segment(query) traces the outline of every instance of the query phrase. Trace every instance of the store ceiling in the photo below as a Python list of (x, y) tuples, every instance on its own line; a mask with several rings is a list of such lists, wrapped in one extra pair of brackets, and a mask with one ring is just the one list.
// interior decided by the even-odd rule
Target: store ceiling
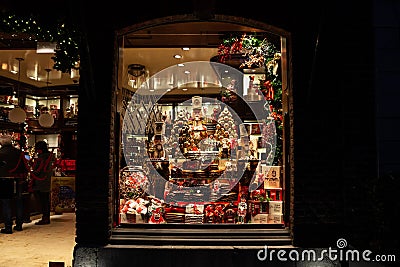
[[(122, 69), (119, 79), (119, 87), (122, 87), (135, 90), (138, 87), (129, 82), (132, 77), (128, 73), (129, 65), (134, 64), (139, 64), (145, 66), (148, 78), (160, 72), (167, 73), (169, 69), (178, 64), (198, 61), (203, 62), (211, 62), (212, 58), (218, 55), (218, 48), (221, 44), (224, 38), (230, 35), (234, 35), (239, 36), (243, 33), (256, 33), (262, 35), (268, 35), (269, 40), (280, 43), (279, 36), (271, 34), (257, 28), (230, 23), (220, 22), (192, 22), (188, 23), (184, 23), (162, 24), (155, 27), (134, 31), (121, 31), (120, 35), (121, 37), (120, 41), (123, 47), (121, 56), (122, 60)], [(192, 80), (192, 87), (184, 86), (185, 91), (177, 87), (177, 84), (183, 84), (184, 81), (175, 81), (171, 83), (176, 73), (172, 74), (164, 79), (164, 86), (161, 78), (161, 88), (168, 88), (168, 85), (172, 90), (166, 94), (192, 94), (205, 93), (204, 89), (213, 94), (218, 94), (220, 90), (220, 82), (215, 81), (215, 73), (204, 71), (201, 75), (200, 79)], [(173, 56), (178, 54), (182, 56), (178, 60)], [(183, 50), (184, 46), (190, 48), (190, 50)], [(203, 69), (210, 69), (206, 67)]]
[[(145, 66), (150, 76), (166, 68), (183, 62), (196, 61), (208, 61), (217, 54), (219, 45), (222, 39), (227, 33), (240, 32), (262, 32), (258, 29), (230, 23), (192, 22), (188, 23), (181, 23), (165, 24), (137, 31), (125, 32), (121, 34), (123, 45), (122, 76), (120, 80), (124, 87), (128, 85), (127, 69), (130, 64), (141, 64)], [(48, 85), (51, 90), (75, 90), (79, 83), (79, 73), (73, 71), (72, 75), (55, 70), (51, 68), (54, 63), (51, 58), (54, 54), (40, 54), (36, 53), (37, 42), (14, 40), (10, 42), (11, 35), (7, 37), (1, 32), (2, 37), (0, 43), (0, 88), (10, 86), (20, 79), (21, 83), (32, 91), (40, 91)], [(17, 58), (22, 58), (20, 78), (18, 76), (18, 62)], [(174, 58), (174, 54), (181, 54), (182, 58), (178, 59)], [(49, 82), (47, 84), (47, 71), (50, 67)], [(190, 51), (182, 51), (182, 47), (190, 47)]]
[(208, 48), (216, 48), (220, 45), (223, 38), (230, 34), (247, 32), (246, 33), (266, 32), (253, 27), (244, 26), (236, 24), (220, 22), (183, 22), (181, 23), (164, 24), (153, 27), (150, 29), (146, 28), (141, 30), (133, 31), (124, 33), (124, 47), (130, 48), (133, 47), (149, 47), (153, 48), (158, 47), (181, 47), (185, 46), (195, 48), (195, 47)]
[(46, 69), (50, 69), (49, 74), (49, 86), (58, 86), (69, 85), (77, 83), (79, 78), (75, 72), (71, 75), (66, 73), (62, 73), (52, 68), (54, 62), (52, 58), (54, 55), (53, 53), (39, 54), (35, 50), (0, 50), (0, 62), (1, 66), (0, 75), (6, 78), (18, 81), (19, 77), (18, 72), (19, 64), (18, 57), (23, 59), (20, 63), (21, 70), (20, 77), (20, 81), (35, 87), (41, 88), (47, 86), (47, 73)]
[[(52, 68), (54, 62), (51, 57), (55, 54), (40, 54), (36, 53), (36, 49), (21, 49), (17, 50), (13, 49), (7, 49), (5, 50), (0, 50), (0, 95), (11, 90), (15, 92), (19, 90), (28, 94), (40, 96), (67, 94), (76, 95), (79, 82), (79, 72), (74, 70), (71, 74), (63, 73)], [(23, 58), (20, 62), (16, 58)], [(48, 73), (45, 69), (51, 70)]]

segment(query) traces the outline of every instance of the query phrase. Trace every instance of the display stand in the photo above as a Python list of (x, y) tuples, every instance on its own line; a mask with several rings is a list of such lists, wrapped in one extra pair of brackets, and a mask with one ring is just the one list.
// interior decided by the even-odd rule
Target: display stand
[(62, 177), (52, 176), (51, 179), (51, 211), (58, 213), (67, 212), (75, 212), (75, 177), (73, 176)]

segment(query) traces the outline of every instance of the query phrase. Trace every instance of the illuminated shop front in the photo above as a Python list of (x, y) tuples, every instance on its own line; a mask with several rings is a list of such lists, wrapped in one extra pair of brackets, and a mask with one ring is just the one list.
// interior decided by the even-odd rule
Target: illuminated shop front
[[(287, 34), (244, 26), (240, 33), (236, 24), (191, 22), (186, 25), (173, 23), (143, 30), (125, 32), (120, 35), (117, 108), (121, 116), (121, 141), (118, 189), (120, 194), (116, 200), (116, 224), (120, 228), (146, 224), (232, 225), (239, 226), (245, 224), (284, 229), (288, 229), (289, 205), (288, 186), (285, 181), (285, 133), (283, 115), (288, 104)], [(201, 44), (201, 38), (209, 38), (213, 46)], [(144, 41), (149, 36), (156, 37), (151, 44)], [(187, 26), (193, 34), (190, 39), (186, 37)], [(162, 32), (169, 27), (173, 27), (176, 32)], [(173, 36), (170, 42), (166, 42), (165, 36)]]

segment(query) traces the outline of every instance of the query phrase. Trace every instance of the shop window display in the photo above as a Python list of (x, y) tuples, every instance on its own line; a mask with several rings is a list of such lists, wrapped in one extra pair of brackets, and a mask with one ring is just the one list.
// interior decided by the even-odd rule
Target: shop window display
[[(221, 89), (219, 96), (211, 98), (206, 94), (195, 95), (186, 101), (169, 104), (160, 104), (156, 102), (171, 89), (161, 90), (160, 81), (166, 80), (171, 81), (170, 77), (163, 77), (163, 71), (151, 77), (138, 88), (127, 106), (122, 129), (122, 142), (124, 157), (127, 166), (120, 171), (120, 188), (119, 225), (140, 223), (159, 224), (283, 224), (284, 204), (284, 185), (282, 177), (282, 109), (280, 77), (278, 73), (280, 54), (270, 43), (263, 40), (256, 44), (252, 36), (243, 36), (224, 43), (226, 48), (220, 47), (218, 56), (210, 60), (211, 64), (193, 62), (197, 69), (205, 70), (209, 64), (216, 73), (223, 73), (215, 79), (210, 79), (214, 84), (216, 79), (220, 79), (218, 85)], [(231, 50), (228, 54), (227, 45), (240, 49), (240, 64), (232, 68), (230, 62), (234, 57)], [(241, 105), (251, 111), (252, 116), (244, 118)], [(246, 44), (250, 40), (260, 48), (251, 50)], [(171, 73), (171, 67), (165, 73)], [(186, 73), (193, 73), (192, 69)]]
[[(130, 165), (122, 169), (120, 177), (120, 224), (138, 223), (161, 224), (169, 223), (204, 224), (282, 223), (282, 189), (280, 185), (280, 166), (267, 166), (268, 149), (271, 129), (271, 121), (237, 123), (236, 112), (222, 103), (195, 106), (193, 100), (190, 106), (187, 102), (173, 110), (174, 120), (169, 119), (161, 105), (157, 108), (159, 115), (155, 117), (153, 131), (148, 129), (144, 137), (132, 137), (135, 141), (129, 140), (131, 148), (135, 147), (132, 158), (137, 160)], [(167, 127), (170, 134), (166, 135)]]

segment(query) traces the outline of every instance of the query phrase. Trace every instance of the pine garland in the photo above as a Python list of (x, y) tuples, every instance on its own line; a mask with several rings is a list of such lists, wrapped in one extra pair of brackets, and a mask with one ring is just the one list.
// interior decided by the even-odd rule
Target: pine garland
[(260, 89), (269, 105), (270, 110), (269, 111), (274, 120), (276, 129), (277, 141), (274, 161), (273, 162), (274, 165), (279, 165), (282, 160), (283, 137), (282, 88), (282, 82), (278, 70), (281, 54), (274, 44), (265, 38), (250, 34), (244, 34), (239, 36), (232, 35), (224, 38), (218, 49), (218, 61), (222, 63), (229, 59), (232, 54), (240, 53), (244, 55), (245, 61), (238, 67), (241, 68), (265, 67), (266, 73), (265, 80), (260, 81)]

